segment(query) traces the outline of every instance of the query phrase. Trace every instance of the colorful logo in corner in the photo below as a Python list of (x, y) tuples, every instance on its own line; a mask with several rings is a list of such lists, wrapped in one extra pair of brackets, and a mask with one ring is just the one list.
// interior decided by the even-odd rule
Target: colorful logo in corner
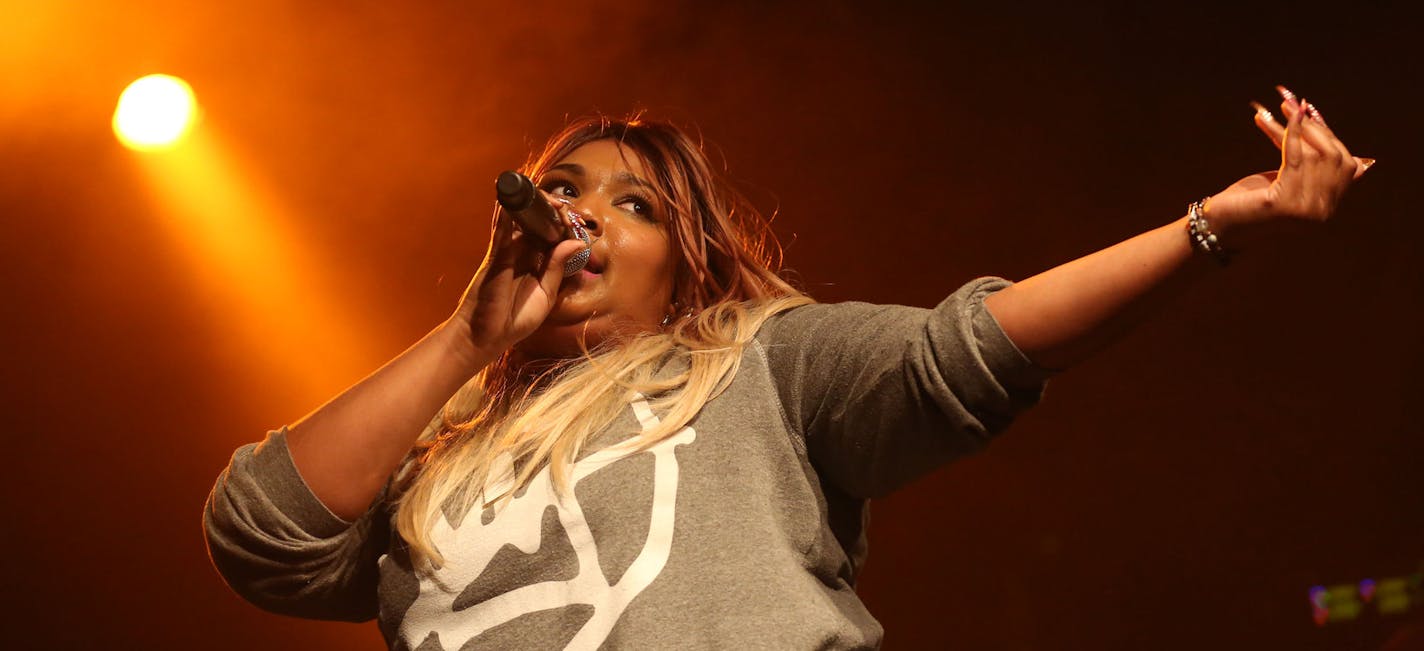
[(1381, 616), (1401, 615), (1413, 607), (1424, 604), (1424, 563), (1421, 563), (1420, 570), (1410, 575), (1381, 578), (1377, 580), (1368, 578), (1355, 583), (1313, 586), (1307, 591), (1314, 623), (1319, 626), (1356, 620), (1371, 607)]

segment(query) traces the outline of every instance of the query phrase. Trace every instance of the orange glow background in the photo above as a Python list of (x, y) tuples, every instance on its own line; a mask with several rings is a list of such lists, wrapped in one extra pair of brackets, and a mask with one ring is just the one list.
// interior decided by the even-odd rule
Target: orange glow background
[[(1309, 621), (1308, 587), (1414, 572), (1424, 560), (1424, 444), (1416, 406), (1424, 315), (1420, 308), (1417, 127), (1411, 125), (1422, 85), (1392, 75), (1417, 55), (1410, 22), (1390, 8), (1305, 11), (1280, 8), (1133, 7), (1125, 4), (959, 9), (844, 2), (340, 3), (288, 0), (229, 3), (0, 0), (0, 280), (5, 306), (4, 430), (11, 456), (3, 493), (6, 614), (20, 635), (12, 648), (382, 648), (376, 627), (299, 621), (259, 612), (230, 593), (207, 563), (198, 519), (203, 501), (232, 449), (306, 413), (422, 336), (450, 312), (485, 249), (494, 175), (518, 164), (570, 115), (641, 110), (699, 128), (756, 204), (775, 211), (789, 266), (816, 298), (929, 305), (978, 274), (1022, 277), (1180, 216), (1187, 203), (1277, 160), (1246, 107), (1282, 82), (1316, 103), (1355, 152), (1380, 159), (1329, 226), (1274, 249), (1253, 251), (1115, 348), (1057, 381), (1042, 404), (990, 449), (877, 504), (862, 596), (887, 628), (886, 648), (1379, 648), (1403, 620), (1374, 617), (1319, 630)], [(115, 101), (128, 82), (157, 71), (191, 83), (205, 115), (190, 142), (170, 153), (125, 151), (108, 128)]]

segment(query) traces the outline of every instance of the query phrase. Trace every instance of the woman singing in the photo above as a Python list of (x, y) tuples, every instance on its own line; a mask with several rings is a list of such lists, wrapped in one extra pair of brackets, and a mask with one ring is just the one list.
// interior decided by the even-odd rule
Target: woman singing
[[(1291, 224), (1322, 222), (1370, 161), (1354, 158), (1309, 104), (1283, 91), (1284, 125), (1260, 108), (1255, 121), (1284, 152), (1279, 171), (1248, 176), (1164, 226), (1015, 284), (983, 277), (950, 292), (933, 310), (861, 303), (816, 304), (776, 275), (766, 223), (713, 172), (700, 148), (677, 128), (653, 121), (583, 121), (555, 136), (527, 171), (567, 229), (587, 235), (547, 248), (497, 213), (488, 252), (453, 315), (397, 358), (304, 418), (238, 450), (208, 500), (204, 520), (213, 562), (235, 591), (264, 609), (297, 616), (355, 621), (377, 618), (392, 649), (539, 648), (875, 648), (883, 631), (853, 591), (865, 554), (865, 502), (984, 445), (1038, 398), (1049, 375), (1090, 356), (1187, 284)], [(565, 277), (564, 263), (587, 248), (587, 266)]]

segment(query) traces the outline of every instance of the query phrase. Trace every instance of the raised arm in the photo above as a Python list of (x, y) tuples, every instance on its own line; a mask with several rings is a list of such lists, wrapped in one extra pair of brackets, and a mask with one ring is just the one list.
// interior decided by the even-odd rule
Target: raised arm
[(1283, 150), (1280, 170), (1247, 176), (1205, 202), (1201, 212), (1210, 231), (1226, 249), (1218, 254), (1205, 253), (1189, 236), (1187, 216), (1113, 246), (1033, 276), (988, 297), (984, 304), (1023, 353), (1043, 368), (1064, 370), (1109, 344), (1199, 276), (1208, 275), (1229, 252), (1245, 250), (1286, 226), (1323, 222), (1330, 217), (1347, 187), (1374, 162), (1354, 157), (1328, 127), (1315, 108), (1280, 88), (1284, 99), (1280, 107), (1289, 120), (1284, 128), (1263, 107), (1257, 111), (1256, 124)]
[(334, 515), (349, 521), (366, 511), (432, 417), (461, 386), (508, 348), (534, 331), (550, 311), (560, 283), (563, 262), (584, 245), (572, 240), (561, 243), (551, 255), (543, 255), (514, 229), (508, 217), (497, 217), (488, 253), (453, 315), (410, 349), (290, 427), (287, 440), (293, 462), (311, 491)]

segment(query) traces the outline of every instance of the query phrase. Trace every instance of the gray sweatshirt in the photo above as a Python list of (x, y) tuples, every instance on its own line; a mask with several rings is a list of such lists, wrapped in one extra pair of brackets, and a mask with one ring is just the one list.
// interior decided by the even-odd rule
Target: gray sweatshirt
[(307, 488), (290, 458), (283, 429), (237, 451), (208, 499), (203, 520), (214, 565), (237, 593), (262, 608), (293, 616), (356, 621), (374, 618), (394, 650), (676, 648), (860, 649), (878, 647), (883, 631), (853, 591), (865, 554), (865, 500), (886, 493), (956, 457), (977, 450), (1040, 396), (1047, 375), (1016, 350), (981, 302), (1007, 282), (988, 277), (969, 283), (932, 310), (853, 303), (808, 305), (774, 317), (760, 329), (732, 384), (681, 431), (648, 450), (634, 451), (620, 444), (659, 417), (637, 398), (575, 466), (571, 496), (558, 499), (544, 470), (529, 487), (497, 511), (480, 507), (440, 518), (431, 536), (447, 561), (437, 572), (416, 572), (393, 526), (393, 507), (382, 497), (355, 523), (336, 518)]

